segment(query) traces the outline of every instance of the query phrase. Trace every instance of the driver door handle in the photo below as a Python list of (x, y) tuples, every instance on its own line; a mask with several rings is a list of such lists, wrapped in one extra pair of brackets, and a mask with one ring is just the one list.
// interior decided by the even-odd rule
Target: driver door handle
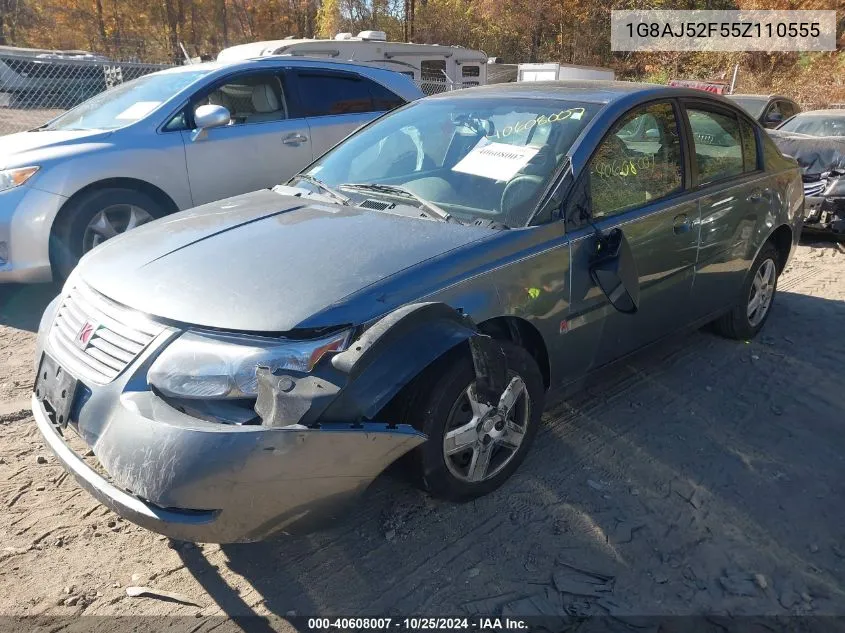
[(673, 230), (675, 234), (682, 234), (688, 232), (691, 228), (689, 220), (687, 214), (680, 214), (675, 216), (673, 222)]
[(291, 133), (284, 137), (282, 140), (283, 143), (289, 145), (298, 145), (307, 141), (308, 137), (300, 133)]

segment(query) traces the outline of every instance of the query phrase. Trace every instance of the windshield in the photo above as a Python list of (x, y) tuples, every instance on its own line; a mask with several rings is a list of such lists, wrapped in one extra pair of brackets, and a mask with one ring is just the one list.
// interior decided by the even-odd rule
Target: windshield
[(554, 100), (506, 98), (470, 98), (460, 97), (419, 101), (384, 117), (359, 132), (328, 153), (308, 170), (308, 175), (347, 195), (371, 197), (391, 195), (390, 187), (349, 187), (345, 185), (377, 184), (403, 188), (461, 221), (487, 219), (512, 227), (525, 225), (538, 201), (577, 137), (601, 106), (597, 104)]
[(768, 101), (766, 98), (744, 97), (729, 95), (727, 96), (734, 101), (755, 119), (758, 119), (761, 115)]
[(86, 101), (53, 121), (40, 130), (111, 130), (126, 126), (145, 117), (167, 100), (194, 81), (208, 73), (209, 70), (188, 71), (157, 73), (144, 76), (101, 93)]
[(797, 133), (815, 136), (832, 136), (845, 137), (845, 113), (841, 116), (830, 116), (830, 117), (814, 115), (794, 117), (783, 124), (778, 129), (782, 131)]

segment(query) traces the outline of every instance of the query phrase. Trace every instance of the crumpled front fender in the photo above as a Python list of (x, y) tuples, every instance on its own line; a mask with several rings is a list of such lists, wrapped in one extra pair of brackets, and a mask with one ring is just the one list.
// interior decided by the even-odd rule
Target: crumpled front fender
[(501, 363), (501, 356), (483, 351), (499, 347), (489, 345), (489, 338), (480, 333), (470, 319), (444, 303), (431, 302), (406, 305), (388, 314), (369, 328), (343, 352), (326, 355), (309, 374), (287, 370), (272, 371), (267, 367), (258, 368), (258, 397), (256, 408), (265, 426), (286, 426), (292, 424), (312, 426), (330, 423), (360, 423), (374, 419), (399, 391), (436, 359), (463, 342), (470, 341), (477, 373), (480, 379), (505, 373), (490, 369)]

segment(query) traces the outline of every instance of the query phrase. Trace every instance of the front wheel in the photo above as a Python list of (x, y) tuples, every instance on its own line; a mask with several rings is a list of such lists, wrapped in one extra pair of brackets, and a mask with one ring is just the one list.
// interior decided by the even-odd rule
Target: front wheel
[(526, 350), (508, 342), (501, 342), (508, 364), (508, 382), (495, 407), (479, 401), (476, 395), (474, 367), (469, 353), (463, 348), (453, 351), (429, 369), (431, 380), (427, 381), (410, 414), (410, 422), (428, 436), (428, 440), (416, 450), (415, 461), (423, 487), (435, 496), (452, 500), (467, 500), (486, 494), (496, 489), (510, 477), (525, 457), (536, 433), (543, 410), (545, 392), (542, 376), (535, 360)]
[(753, 338), (762, 328), (769, 315), (775, 297), (779, 272), (778, 264), (779, 254), (773, 244), (767, 243), (762, 249), (750, 270), (738, 302), (731, 310), (714, 323), (716, 330), (724, 336), (735, 339), (746, 340)]
[(106, 240), (146, 223), (165, 214), (162, 208), (149, 196), (141, 191), (125, 188), (104, 188), (93, 190), (70, 202), (57, 219), (51, 240), (51, 258), (54, 268), (54, 275), (60, 279), (66, 279), (83, 255)]

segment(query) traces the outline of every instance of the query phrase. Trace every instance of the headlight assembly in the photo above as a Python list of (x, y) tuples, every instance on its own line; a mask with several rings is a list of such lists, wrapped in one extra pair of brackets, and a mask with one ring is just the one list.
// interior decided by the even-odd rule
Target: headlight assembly
[(345, 330), (319, 339), (295, 340), (253, 336), (222, 334), (190, 331), (182, 335), (165, 349), (152, 365), (148, 373), (148, 381), (165, 396), (194, 399), (250, 398), (257, 397), (257, 380), (255, 372), (259, 365), (305, 372), (310, 371), (326, 352), (345, 350), (352, 330)]
[(38, 165), (37, 166), (24, 167), (2, 170), (0, 170), (0, 192), (20, 186), (27, 182), (39, 169)]
[(823, 195), (826, 197), (845, 197), (845, 174), (837, 178), (830, 178), (828, 181), (828, 185)]

